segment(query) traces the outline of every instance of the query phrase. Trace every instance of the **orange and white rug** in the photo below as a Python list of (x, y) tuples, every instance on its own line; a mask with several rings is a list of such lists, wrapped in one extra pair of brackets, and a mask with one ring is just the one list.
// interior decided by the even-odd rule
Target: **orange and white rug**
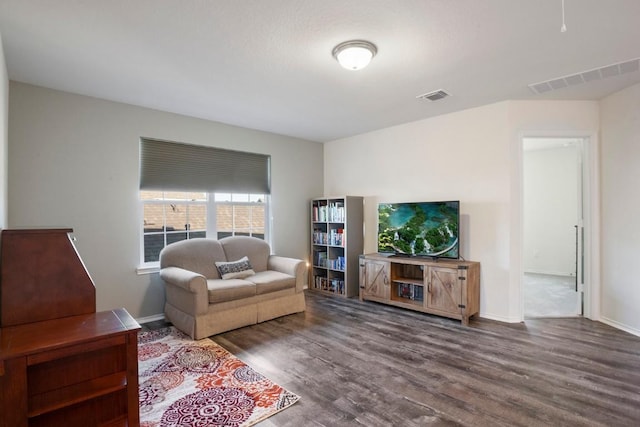
[(209, 339), (195, 341), (172, 326), (158, 330), (139, 333), (138, 340), (140, 414), (142, 427), (197, 426), (232, 426), (245, 427), (250, 426), (294, 404), (300, 398), (269, 380)]

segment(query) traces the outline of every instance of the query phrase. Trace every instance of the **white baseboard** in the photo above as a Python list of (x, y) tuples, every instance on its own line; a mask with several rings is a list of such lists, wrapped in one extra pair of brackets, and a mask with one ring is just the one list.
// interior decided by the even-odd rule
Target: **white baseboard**
[(502, 316), (495, 315), (483, 313), (481, 313), (477, 316), (481, 318), (502, 322), (505, 323), (520, 323), (523, 321), (520, 319), (510, 318)]
[(560, 272), (546, 271), (531, 270), (527, 270), (523, 272), (526, 274), (528, 273), (535, 274), (539, 274), (556, 276), (569, 277), (575, 277), (575, 273)]
[(166, 319), (165, 318), (164, 314), (160, 313), (162, 314), (158, 314), (150, 316), (134, 319), (140, 324), (147, 323), (162, 320)]
[(627, 326), (629, 325), (622, 324), (616, 321), (601, 316), (599, 320), (599, 321), (613, 327), (624, 331), (636, 336), (640, 337), (640, 330)]

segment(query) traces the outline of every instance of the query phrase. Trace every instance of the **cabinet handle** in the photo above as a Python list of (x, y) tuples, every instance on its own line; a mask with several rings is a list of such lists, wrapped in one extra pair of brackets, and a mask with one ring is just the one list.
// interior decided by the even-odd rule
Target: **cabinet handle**
[(431, 282), (428, 282), (427, 285), (427, 292), (430, 293), (431, 293)]

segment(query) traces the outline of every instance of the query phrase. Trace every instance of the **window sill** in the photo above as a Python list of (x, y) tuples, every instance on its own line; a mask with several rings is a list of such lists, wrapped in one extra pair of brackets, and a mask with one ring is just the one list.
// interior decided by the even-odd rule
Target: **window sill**
[(143, 265), (136, 268), (136, 273), (139, 275), (144, 275), (148, 274), (157, 273), (161, 270), (158, 264), (150, 264), (148, 265)]

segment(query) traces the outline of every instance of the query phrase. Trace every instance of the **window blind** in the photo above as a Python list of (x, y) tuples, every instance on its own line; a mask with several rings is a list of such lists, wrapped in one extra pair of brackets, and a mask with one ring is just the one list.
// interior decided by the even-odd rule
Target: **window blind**
[(182, 191), (231, 192), (240, 193), (270, 194), (270, 156), (261, 154), (238, 151), (144, 138), (141, 138), (140, 149), (140, 190)]

